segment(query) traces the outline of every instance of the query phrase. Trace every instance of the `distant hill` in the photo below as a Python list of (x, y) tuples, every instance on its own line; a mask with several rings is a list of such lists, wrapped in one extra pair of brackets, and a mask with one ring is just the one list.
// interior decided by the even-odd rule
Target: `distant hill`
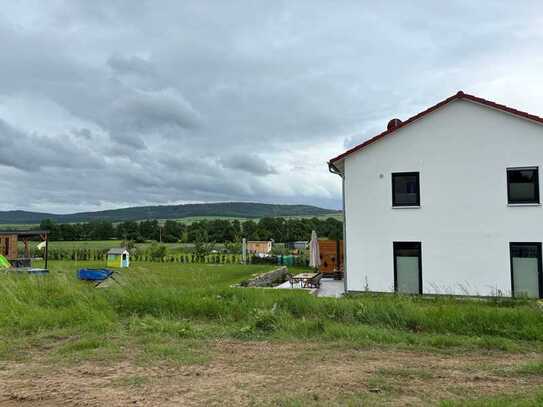
[(107, 220), (115, 222), (134, 220), (155, 219), (181, 219), (191, 217), (220, 217), (251, 218), (300, 216), (304, 217), (311, 216), (333, 215), (340, 212), (309, 205), (285, 205), (237, 202), (228, 202), (226, 203), (214, 203), (192, 204), (134, 207), (92, 212), (84, 212), (61, 215), (56, 214), (22, 211), (0, 211), (0, 224), (38, 224), (44, 219), (51, 219), (58, 223), (88, 222), (94, 220)]

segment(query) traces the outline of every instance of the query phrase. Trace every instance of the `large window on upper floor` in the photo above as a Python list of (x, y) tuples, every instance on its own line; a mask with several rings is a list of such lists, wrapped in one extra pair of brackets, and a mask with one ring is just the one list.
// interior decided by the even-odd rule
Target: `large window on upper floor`
[(540, 204), (538, 168), (536, 167), (526, 167), (524, 168), (511, 168), (507, 169), (508, 204)]
[(401, 173), (392, 173), (392, 203), (393, 207), (413, 207), (420, 206), (420, 189), (419, 172), (403, 172)]

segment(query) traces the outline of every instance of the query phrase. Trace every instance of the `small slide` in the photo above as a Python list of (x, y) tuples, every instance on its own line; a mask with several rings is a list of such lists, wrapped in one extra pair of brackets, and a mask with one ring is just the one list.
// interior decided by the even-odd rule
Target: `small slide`
[(6, 269), (11, 267), (11, 265), (9, 261), (2, 255), (0, 255), (0, 269)]

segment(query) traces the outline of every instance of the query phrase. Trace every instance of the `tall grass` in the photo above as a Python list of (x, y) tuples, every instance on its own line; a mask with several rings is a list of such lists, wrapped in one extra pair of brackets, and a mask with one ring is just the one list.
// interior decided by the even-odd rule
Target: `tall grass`
[(464, 342), (487, 348), (508, 348), (517, 341), (539, 344), (543, 339), (543, 314), (533, 302), (501, 302), (462, 300), (450, 298), (427, 299), (412, 297), (365, 295), (338, 299), (313, 297), (304, 292), (275, 290), (230, 288), (231, 284), (257, 272), (268, 270), (266, 266), (159, 265), (147, 264), (123, 273), (121, 285), (113, 285), (104, 289), (96, 289), (74, 278), (74, 263), (60, 262), (53, 264), (53, 272), (48, 276), (0, 275), (0, 329), (3, 336), (41, 333), (56, 329), (66, 329), (76, 332), (104, 333), (118, 331), (137, 332), (130, 327), (148, 325), (160, 327), (162, 331), (195, 335), (195, 326), (214, 326), (199, 336), (226, 335), (241, 338), (281, 337), (332, 340), (346, 340), (364, 343), (391, 343), (416, 344), (443, 347), (460, 345)]
[(500, 336), (513, 339), (532, 340), (543, 340), (543, 319), (541, 314), (536, 308), (529, 305), (521, 305), (514, 307), (476, 302), (441, 299), (429, 302), (406, 297), (365, 297), (346, 299), (315, 298), (304, 294), (284, 292), (234, 289), (197, 289), (151, 288), (147, 287), (128, 290), (117, 290), (107, 298), (120, 315), (133, 315), (174, 316), (191, 319), (213, 319), (229, 321), (247, 320), (256, 310), (274, 311), (278, 318), (306, 319), (339, 322), (347, 324), (363, 324), (415, 332), (448, 333), (452, 334)]
[(57, 328), (82, 328), (95, 331), (105, 331), (118, 321), (116, 312), (111, 307), (107, 298), (95, 290), (89, 290), (89, 287), (66, 275), (39, 276), (13, 275), (3, 275), (0, 284), (0, 327), (3, 333), (24, 333), (35, 332)]

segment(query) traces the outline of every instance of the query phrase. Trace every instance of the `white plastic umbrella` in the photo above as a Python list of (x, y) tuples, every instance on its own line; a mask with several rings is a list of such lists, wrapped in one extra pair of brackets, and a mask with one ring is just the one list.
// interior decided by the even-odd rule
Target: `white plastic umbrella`
[(309, 266), (316, 269), (320, 266), (320, 257), (319, 246), (316, 231), (313, 230), (311, 235), (310, 248)]

